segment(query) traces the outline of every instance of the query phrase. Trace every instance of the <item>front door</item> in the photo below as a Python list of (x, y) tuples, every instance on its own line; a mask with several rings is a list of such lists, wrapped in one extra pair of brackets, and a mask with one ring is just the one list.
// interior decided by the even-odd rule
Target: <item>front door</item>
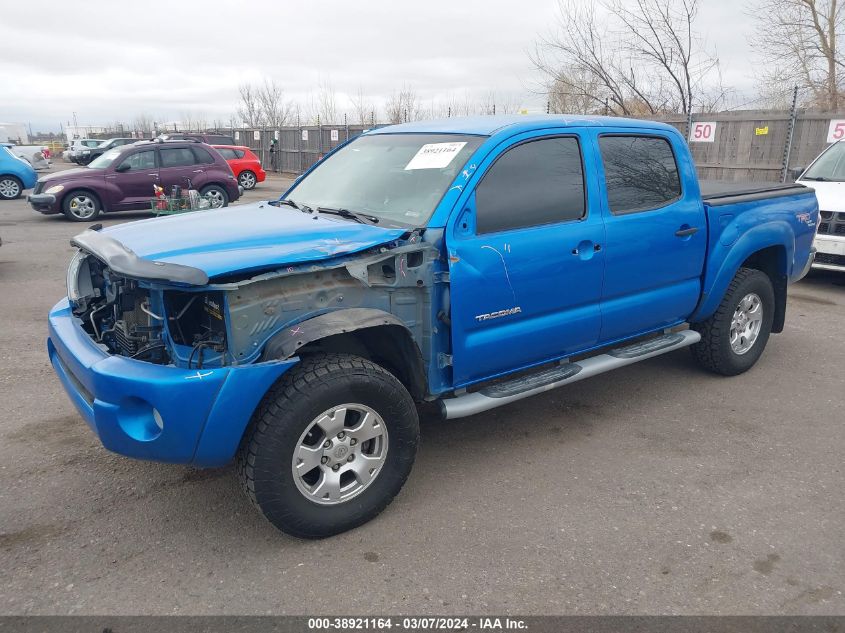
[(107, 171), (105, 176), (107, 188), (111, 193), (115, 209), (132, 209), (149, 208), (149, 201), (154, 198), (154, 185), (158, 184), (158, 170), (155, 153), (153, 149), (134, 152), (124, 158)]
[(606, 242), (604, 288), (602, 302), (603, 323), (600, 341), (605, 343), (673, 325), (686, 319), (694, 310), (700, 297), (707, 236), (706, 220), (698, 188), (682, 187), (682, 183), (697, 182), (692, 164), (684, 163), (683, 179), (672, 144), (684, 142), (676, 135), (619, 133), (603, 133), (596, 138), (599, 158), (597, 168), (604, 176)]
[(597, 342), (601, 323), (600, 304), (604, 259), (604, 228), (594, 181), (585, 176), (583, 154), (585, 140), (580, 131), (567, 130), (559, 135), (524, 135), (513, 140), (505, 152), (496, 152), (479, 165), (479, 183), (463, 200), (453, 223), (446, 229), (450, 264), (453, 383), (457, 387), (590, 348)]

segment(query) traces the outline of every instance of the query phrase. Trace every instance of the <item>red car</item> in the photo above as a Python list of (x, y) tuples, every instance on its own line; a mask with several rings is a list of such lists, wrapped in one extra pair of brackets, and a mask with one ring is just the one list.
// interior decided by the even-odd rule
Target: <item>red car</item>
[(262, 167), (259, 159), (248, 147), (229, 145), (212, 145), (223, 157), (227, 161), (236, 177), (238, 182), (246, 191), (254, 188), (256, 184), (265, 180), (266, 173)]

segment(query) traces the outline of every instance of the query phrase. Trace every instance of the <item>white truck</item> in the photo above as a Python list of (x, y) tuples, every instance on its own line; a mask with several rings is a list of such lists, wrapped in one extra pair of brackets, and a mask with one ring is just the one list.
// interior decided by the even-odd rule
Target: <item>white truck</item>
[(813, 268), (845, 272), (845, 142), (841, 140), (834, 143), (821, 153), (799, 177), (796, 182), (812, 188), (816, 191), (820, 212), (816, 237), (814, 243), (816, 253)]

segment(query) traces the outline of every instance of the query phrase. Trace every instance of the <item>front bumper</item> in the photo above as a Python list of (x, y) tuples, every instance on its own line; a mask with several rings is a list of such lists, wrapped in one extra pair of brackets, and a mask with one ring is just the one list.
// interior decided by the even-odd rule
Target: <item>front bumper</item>
[(33, 209), (45, 214), (59, 213), (56, 196), (52, 194), (40, 193), (42, 194), (34, 194), (27, 196), (27, 201)]
[(812, 268), (845, 272), (845, 238), (833, 236), (821, 235), (817, 235), (813, 244), (817, 251), (817, 254)]
[(69, 397), (106, 449), (134, 458), (209, 467), (222, 466), (231, 461), (250, 418), (267, 389), (286, 371), (297, 363), (298, 359), (201, 370), (158, 365), (109, 354), (101, 349), (82, 328), (78, 319), (72, 315), (67, 299), (63, 299), (53, 308), (49, 316), (48, 352), (52, 365)]

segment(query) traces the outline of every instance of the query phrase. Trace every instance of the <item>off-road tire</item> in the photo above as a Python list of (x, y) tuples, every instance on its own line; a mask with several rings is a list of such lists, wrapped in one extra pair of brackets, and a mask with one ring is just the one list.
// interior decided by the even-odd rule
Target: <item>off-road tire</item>
[[(419, 440), (419, 422), (413, 399), (403, 385), (389, 372), (368, 360), (348, 354), (319, 354), (307, 357), (281, 377), (265, 396), (254, 414), (242, 440), (237, 459), (238, 474), (245, 492), (261, 513), (281, 531), (299, 538), (324, 538), (352, 529), (374, 518), (389, 504), (402, 487), (413, 465)], [(389, 443), (384, 464), (372, 483), (358, 495), (335, 505), (320, 505), (307, 498), (297, 487), (292, 470), (292, 459), (302, 434), (317, 416), (331, 407), (350, 402), (361, 403), (376, 411), (383, 420), (388, 431)]]
[[(712, 372), (726, 376), (734, 376), (745, 372), (755, 364), (765, 349), (771, 330), (775, 308), (774, 292), (769, 276), (758, 270), (741, 267), (728, 287), (718, 308), (713, 315), (704, 321), (692, 324), (692, 328), (701, 334), (701, 341), (690, 347), (692, 355), (700, 365)], [(730, 342), (730, 334), (732, 318), (739, 304), (749, 293), (755, 293), (761, 300), (763, 313), (761, 327), (753, 346), (741, 355), (734, 352)]]

